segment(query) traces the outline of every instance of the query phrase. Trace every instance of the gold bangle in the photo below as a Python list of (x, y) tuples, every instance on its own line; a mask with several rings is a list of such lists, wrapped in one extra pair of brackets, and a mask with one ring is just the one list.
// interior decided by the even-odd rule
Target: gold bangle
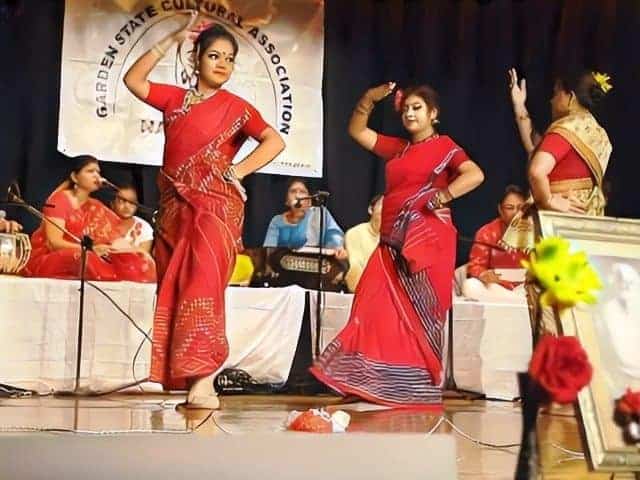
[(162, 48), (159, 44), (157, 44), (152, 47), (152, 51), (157, 54), (160, 59), (166, 55), (166, 50)]
[(366, 104), (361, 100), (356, 107), (356, 111), (360, 113), (365, 115), (369, 115), (372, 111), (374, 107), (373, 103)]
[(519, 120), (523, 121), (527, 119), (530, 119), (530, 117), (528, 113), (527, 113), (520, 115), (516, 115), (516, 119)]

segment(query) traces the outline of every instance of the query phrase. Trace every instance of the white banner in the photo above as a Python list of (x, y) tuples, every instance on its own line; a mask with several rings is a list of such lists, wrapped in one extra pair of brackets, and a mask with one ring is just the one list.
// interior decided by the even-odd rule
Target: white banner
[[(323, 71), (324, 17), (323, 2), (316, 0), (234, 0), (218, 1), (196, 0), (66, 0), (62, 57), (58, 150), (69, 156), (90, 154), (101, 160), (161, 166), (164, 139), (161, 113), (137, 99), (126, 88), (121, 78), (135, 60), (158, 41), (186, 24), (188, 10), (199, 10), (202, 18), (220, 23), (234, 34), (240, 44), (234, 72), (225, 88), (249, 101), (282, 136), (287, 146), (284, 152), (260, 172), (297, 176), (322, 177), (323, 110), (321, 92)], [(187, 59), (191, 45), (184, 44), (180, 51), (174, 46), (150, 74), (150, 81), (179, 85), (188, 88), (192, 70)], [(245, 143), (237, 158), (242, 158), (257, 145), (251, 140)]]

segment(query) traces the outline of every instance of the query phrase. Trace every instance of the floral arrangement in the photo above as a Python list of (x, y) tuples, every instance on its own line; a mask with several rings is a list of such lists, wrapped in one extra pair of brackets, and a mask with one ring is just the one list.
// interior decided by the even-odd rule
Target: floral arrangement
[(614, 420), (623, 429), (623, 437), (626, 443), (635, 444), (640, 443), (640, 391), (633, 391), (628, 388), (623, 396), (616, 401), (616, 406), (614, 416)]
[(545, 335), (538, 341), (530, 362), (528, 373), (531, 379), (543, 388), (549, 400), (562, 404), (574, 403), (581, 389), (590, 383), (593, 373), (593, 369), (586, 352), (576, 338), (571, 336), (563, 336), (557, 337), (550, 335)]
[(569, 241), (559, 237), (548, 237), (537, 243), (528, 260), (524, 260), (522, 263), (532, 277), (536, 280), (543, 290), (540, 300), (541, 306), (555, 306), (559, 308), (573, 307), (580, 302), (592, 304), (597, 301), (594, 291), (602, 288), (602, 283), (597, 273), (589, 263), (586, 254), (582, 252), (571, 253)]
[[(591, 382), (593, 374), (593, 368), (585, 351), (576, 337), (544, 335), (537, 342), (527, 372), (521, 373), (518, 377), (522, 399), (522, 409), (523, 423), (521, 447), (515, 476), (516, 480), (525, 480), (537, 478), (536, 421), (540, 405), (553, 401), (562, 404), (569, 404), (575, 402), (580, 391)], [(597, 273), (590, 264), (584, 252), (571, 253), (569, 241), (559, 237), (544, 238), (536, 244), (527, 261), (522, 262), (528, 273), (529, 277), (535, 280), (542, 290), (539, 301), (542, 307), (552, 307), (557, 310), (572, 307), (579, 303), (595, 303), (597, 299), (594, 292), (602, 288), (602, 283)]]

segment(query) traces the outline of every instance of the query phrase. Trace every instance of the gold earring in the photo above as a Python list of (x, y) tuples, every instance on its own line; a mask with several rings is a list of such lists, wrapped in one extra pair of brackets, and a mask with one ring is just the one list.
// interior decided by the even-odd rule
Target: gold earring
[(436, 119), (433, 119), (432, 124), (436, 125), (440, 123), (439, 119), (438, 118), (434, 118)]

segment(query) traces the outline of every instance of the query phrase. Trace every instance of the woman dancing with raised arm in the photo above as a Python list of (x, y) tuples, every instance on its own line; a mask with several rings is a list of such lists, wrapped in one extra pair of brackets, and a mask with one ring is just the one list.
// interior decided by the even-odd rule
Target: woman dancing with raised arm
[(531, 160), (528, 169), (529, 183), (536, 206), (541, 209), (600, 216), (604, 214), (605, 201), (602, 191), (602, 183), (612, 149), (607, 133), (598, 123), (592, 113), (611, 88), (608, 75), (587, 71), (580, 71), (557, 77), (551, 101), (552, 118), (553, 122), (542, 136), (535, 131), (525, 104), (527, 95), (525, 78), (519, 82), (515, 68), (509, 71), (511, 97), (517, 124), (522, 142)]
[[(598, 123), (592, 113), (611, 88), (609, 75), (588, 71), (580, 71), (556, 77), (551, 104), (552, 123), (543, 135), (539, 135), (535, 130), (525, 104), (527, 96), (526, 82), (523, 78), (519, 83), (515, 68), (509, 72), (511, 98), (521, 139), (529, 156), (528, 175), (532, 198), (527, 202), (530, 208), (523, 208), (512, 220), (501, 241), (506, 248), (527, 251), (533, 249), (539, 232), (536, 209), (597, 216), (603, 216), (606, 203), (602, 188), (603, 180), (612, 150), (612, 146), (605, 130)], [(526, 286), (530, 308), (534, 344), (543, 333), (557, 334), (557, 320), (552, 308), (539, 308), (539, 288), (535, 282), (527, 281)]]
[(456, 230), (452, 222), (449, 203), (477, 187), (484, 179), (482, 171), (450, 137), (437, 134), (434, 125), (440, 112), (436, 91), (425, 85), (406, 89), (399, 99), (402, 122), (411, 140), (378, 134), (367, 126), (369, 116), (375, 104), (390, 94), (396, 84), (388, 83), (368, 90), (359, 102), (351, 117), (348, 133), (361, 145), (386, 160), (386, 186), (384, 197), (380, 245), (371, 257), (358, 285), (348, 324), (317, 360), (311, 370), (318, 379), (342, 394), (352, 394), (377, 403), (399, 407), (442, 408), (442, 374), (443, 328), (446, 310), (450, 309), (456, 246)]
[[(264, 121), (256, 109), (246, 101), (222, 88), (233, 71), (238, 45), (233, 35), (220, 25), (215, 24), (200, 32), (195, 42), (197, 85), (191, 89), (153, 83), (147, 80), (149, 73), (171, 47), (193, 33), (191, 29), (196, 19), (195, 13), (185, 28), (161, 41), (137, 60), (124, 77), (125, 85), (140, 99), (163, 112), (166, 141), (162, 168), (159, 174), (160, 206), (155, 253), (160, 283), (154, 325), (151, 372), (151, 380), (162, 383), (166, 389), (189, 389), (186, 408), (219, 408), (219, 403), (213, 388), (213, 376), (227, 358), (228, 346), (225, 334), (225, 311), (224, 292), (233, 270), (236, 255), (241, 247), (241, 232), (244, 215), (244, 190), (240, 183), (242, 179), (272, 161), (285, 147), (278, 133)], [(259, 146), (241, 162), (232, 167), (232, 159), (249, 136), (259, 141)]]

